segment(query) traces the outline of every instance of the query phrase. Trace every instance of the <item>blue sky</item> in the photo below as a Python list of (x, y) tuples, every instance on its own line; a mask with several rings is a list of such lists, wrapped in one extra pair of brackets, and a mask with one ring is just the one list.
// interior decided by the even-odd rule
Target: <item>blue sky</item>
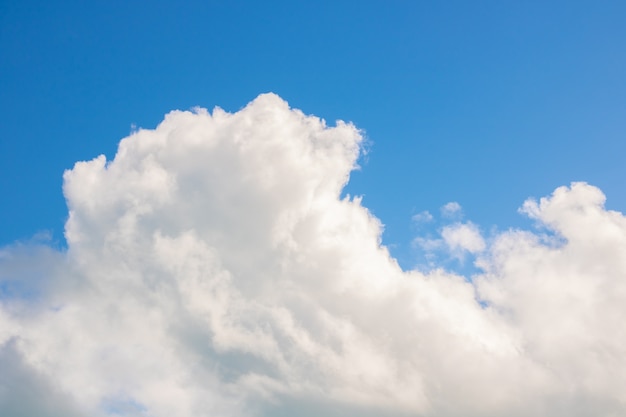
[(459, 201), (468, 217), (485, 228), (517, 226), (525, 221), (515, 211), (528, 196), (541, 196), (572, 181), (588, 181), (607, 193), (609, 208), (625, 209), (626, 100), (626, 28), (623, 24), (626, 7), (623, 2), (429, 2), (322, 1), (304, 5), (296, 2), (188, 2), (183, 5), (157, 1), (146, 7), (144, 2), (21, 2), (2, 2), (0, 10), (0, 118), (2, 129), (0, 156), (1, 217), (0, 242), (7, 244), (47, 229), (60, 243), (67, 211), (61, 191), (62, 173), (76, 162), (104, 154), (112, 158), (119, 140), (130, 133), (131, 125), (152, 129), (169, 110), (219, 106), (234, 112), (262, 92), (275, 92), (295, 107), (332, 121), (339, 119), (355, 122), (373, 144), (360, 172), (353, 174), (346, 192), (365, 195), (364, 204), (386, 224), (385, 240), (407, 266), (411, 263), (411, 215), (424, 210), (435, 212), (448, 201)]
[(315, 2), (189, 1), (0, 1), (0, 370), (0, 415), (120, 417), (273, 417), (277, 416), (574, 417), (626, 415), (626, 373), (626, 333), (622, 322), (626, 314), (626, 163), (626, 3), (619, 1), (319, 1)]

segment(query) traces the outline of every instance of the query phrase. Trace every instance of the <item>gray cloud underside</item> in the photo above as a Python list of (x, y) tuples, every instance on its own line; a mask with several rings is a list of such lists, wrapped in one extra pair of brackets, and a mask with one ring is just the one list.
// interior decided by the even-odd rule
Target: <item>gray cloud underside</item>
[(470, 223), (448, 230), (446, 239), (458, 248), (476, 252), (481, 274), (470, 279), (437, 269), (427, 274), (401, 270), (381, 242), (381, 223), (355, 198), (339, 198), (360, 153), (361, 134), (353, 125), (340, 122), (334, 127), (291, 108), (276, 95), (266, 94), (233, 115), (218, 109), (171, 112), (155, 130), (140, 130), (121, 141), (115, 160), (107, 162), (103, 156), (78, 164), (64, 174), (64, 191), (70, 212), (66, 227), (67, 251), (59, 252), (44, 246), (12, 246), (0, 250), (0, 414), (51, 416), (376, 416), (617, 416), (626, 414), (626, 244), (626, 220), (621, 213), (605, 210), (602, 191), (581, 182), (558, 189), (548, 198), (527, 201), (521, 210), (542, 225), (544, 232), (506, 231), (485, 240)]

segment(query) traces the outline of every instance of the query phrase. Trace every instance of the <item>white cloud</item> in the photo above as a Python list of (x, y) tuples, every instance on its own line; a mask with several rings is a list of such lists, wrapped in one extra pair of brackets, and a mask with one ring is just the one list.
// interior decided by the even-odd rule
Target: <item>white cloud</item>
[(462, 214), (462, 209), (461, 205), (457, 202), (448, 202), (448, 203), (441, 207), (441, 212), (444, 217), (456, 217)]
[(441, 250), (445, 248), (445, 243), (443, 239), (431, 238), (426, 238), (421, 236), (417, 236), (413, 241), (413, 243), (421, 248), (427, 252), (435, 252)]
[[(104, 157), (76, 164), (64, 177), (64, 192), (71, 212), (66, 227), (68, 250), (5, 248), (0, 257), (0, 362), (20, 358), (11, 375), (22, 376), (20, 385), (1, 378), (0, 415), (44, 409), (46, 404), (58, 404), (59, 409), (91, 416), (261, 416), (294, 415), (554, 416), (621, 415), (626, 413), (626, 374), (626, 334), (621, 323), (626, 312), (626, 220), (622, 214), (604, 210), (602, 192), (584, 183), (557, 190), (550, 198), (525, 203), (523, 210), (560, 237), (555, 243), (530, 232), (510, 231), (494, 237), (494, 243), (478, 256), (485, 274), (470, 280), (438, 269), (427, 275), (402, 271), (381, 244), (381, 224), (357, 200), (339, 197), (358, 156), (361, 137), (355, 126), (339, 122), (335, 128), (293, 109), (275, 95), (263, 95), (234, 115), (220, 110), (170, 113), (155, 130), (139, 130), (121, 142), (115, 159), (107, 163)], [(451, 228), (449, 243), (478, 253), (483, 238), (468, 223)], [(28, 403), (23, 392), (28, 389), (42, 393)]]
[(486, 246), (485, 242), (480, 233), (476, 225), (470, 222), (465, 223), (457, 223), (450, 225), (444, 227), (441, 233), (443, 240), (450, 250), (454, 251), (463, 250), (474, 254), (484, 250)]
[(416, 214), (411, 217), (412, 221), (417, 224), (428, 223), (432, 221), (433, 221), (433, 217), (431, 213), (428, 211), (423, 211), (421, 212)]

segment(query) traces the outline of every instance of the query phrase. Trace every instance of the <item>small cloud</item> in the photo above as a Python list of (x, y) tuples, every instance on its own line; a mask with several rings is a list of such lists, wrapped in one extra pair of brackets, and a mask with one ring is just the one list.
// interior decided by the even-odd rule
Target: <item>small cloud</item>
[(429, 211), (423, 211), (421, 212), (416, 214), (411, 217), (412, 222), (416, 224), (428, 223), (432, 221), (433, 217)]
[(486, 246), (485, 242), (480, 233), (476, 225), (470, 222), (466, 223), (458, 223), (444, 227), (441, 234), (444, 241), (451, 251), (466, 251), (474, 254), (483, 251)]
[(420, 237), (418, 237), (413, 240), (413, 244), (420, 247), (427, 252), (433, 252), (442, 249), (444, 246), (444, 241), (440, 239), (436, 239)]
[(461, 205), (457, 202), (450, 202), (441, 207), (441, 212), (444, 217), (448, 217), (449, 218), (458, 216), (462, 213), (462, 209)]

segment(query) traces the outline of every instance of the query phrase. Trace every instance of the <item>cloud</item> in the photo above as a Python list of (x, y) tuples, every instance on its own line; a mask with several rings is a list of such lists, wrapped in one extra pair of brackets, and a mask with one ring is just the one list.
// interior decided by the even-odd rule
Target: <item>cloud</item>
[(433, 217), (430, 212), (426, 211), (422, 211), (422, 212), (416, 214), (411, 217), (412, 221), (419, 224), (420, 223), (427, 223), (432, 221)]
[(485, 249), (486, 245), (476, 225), (470, 222), (465, 223), (457, 223), (444, 227), (441, 233), (443, 239), (448, 248), (452, 251), (467, 251), (474, 254), (482, 251)]
[(441, 207), (441, 212), (444, 217), (453, 217), (460, 216), (462, 213), (462, 209), (461, 205), (457, 202), (450, 202), (445, 204), (445, 205)]
[(12, 340), (5, 343), (0, 350), (0, 393), (0, 400), (2, 415), (19, 417), (23, 416), (60, 417), (75, 417), (82, 416), (79, 409), (75, 406), (70, 395), (63, 392), (48, 379), (40, 374), (24, 361), (16, 347), (16, 341)]
[(121, 141), (115, 159), (107, 162), (104, 156), (78, 163), (64, 175), (64, 191), (70, 212), (66, 227), (67, 249), (4, 247), (0, 257), (0, 363), (14, 363), (9, 375), (21, 376), (19, 385), (1, 378), (0, 414), (18, 415), (59, 403), (59, 409), (91, 416), (276, 416), (285, 415), (374, 416), (612, 416), (626, 413), (625, 333), (622, 323), (626, 310), (626, 218), (620, 213), (604, 210), (601, 190), (580, 182), (557, 190), (551, 197), (525, 203), (522, 210), (545, 228), (539, 232), (511, 230), (490, 238), (488, 247), (470, 222), (449, 226), (447, 243), (476, 253), (483, 273), (470, 279), (436, 268), (430, 274), (401, 270), (381, 242), (381, 223), (355, 198), (340, 196), (358, 157), (362, 140), (358, 128), (340, 121), (333, 127), (288, 106), (281, 98), (267, 93), (232, 115), (220, 109), (171, 112), (155, 130), (140, 129)]

